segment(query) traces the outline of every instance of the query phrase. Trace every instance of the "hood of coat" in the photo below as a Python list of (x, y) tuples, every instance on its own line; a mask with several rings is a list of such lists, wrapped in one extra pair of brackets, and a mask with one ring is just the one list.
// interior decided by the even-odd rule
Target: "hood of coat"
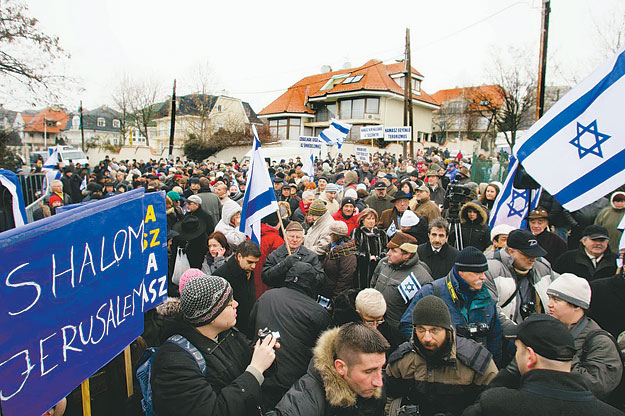
[[(314, 367), (319, 373), (322, 379), (328, 403), (333, 406), (338, 407), (349, 407), (355, 405), (357, 401), (357, 395), (351, 389), (345, 380), (339, 375), (334, 366), (335, 354), (335, 341), (340, 328), (333, 328), (323, 333), (320, 337), (313, 351), (314, 363)], [(380, 398), (382, 394), (382, 388), (377, 388), (374, 398)]]
[(612, 194), (610, 198), (610, 204), (613, 209), (616, 209), (613, 203), (614, 198), (618, 195), (625, 196), (625, 192), (617, 191)]
[(478, 221), (480, 225), (485, 225), (487, 220), (487, 215), (485, 210), (479, 205), (473, 202), (469, 202), (461, 207), (459, 214), (462, 224), (469, 222), (468, 217), (468, 210), (471, 209), (475, 210), (478, 214)]
[(232, 200), (227, 200), (224, 204), (222, 208), (222, 219), (225, 224), (232, 226), (231, 222), (231, 218), (237, 213), (241, 212), (242, 209), (240, 205)]

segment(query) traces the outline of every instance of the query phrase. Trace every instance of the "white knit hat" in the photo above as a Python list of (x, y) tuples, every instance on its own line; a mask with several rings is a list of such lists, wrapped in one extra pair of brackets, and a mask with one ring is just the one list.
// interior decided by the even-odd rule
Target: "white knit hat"
[(559, 299), (566, 301), (571, 304), (580, 307), (585, 310), (589, 309), (591, 298), (591, 289), (587, 280), (570, 273), (564, 273), (551, 283), (547, 290), (547, 294)]
[(402, 227), (410, 227), (414, 226), (418, 224), (420, 220), (418, 216), (412, 211), (410, 210), (406, 210), (402, 216), (401, 218), (400, 225)]
[(505, 224), (500, 224), (496, 226), (491, 230), (490, 238), (492, 242), (498, 235), (504, 234), (508, 234), (512, 231), (516, 229), (515, 227)]

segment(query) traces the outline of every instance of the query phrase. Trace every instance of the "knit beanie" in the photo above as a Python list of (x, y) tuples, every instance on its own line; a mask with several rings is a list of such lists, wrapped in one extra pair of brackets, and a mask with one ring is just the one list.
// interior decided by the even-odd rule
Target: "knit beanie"
[(61, 198), (57, 195), (52, 195), (49, 199), (49, 205), (51, 206), (56, 202), (62, 203), (63, 202)]
[(419, 217), (412, 211), (410, 210), (406, 210), (402, 216), (400, 222), (400, 226), (403, 227), (411, 227), (417, 225), (420, 221)]
[(308, 213), (309, 214), (315, 216), (321, 216), (326, 213), (327, 210), (325, 202), (319, 199), (318, 199), (314, 201), (313, 201), (309, 208)]
[(455, 262), (455, 267), (457, 271), (475, 272), (477, 273), (484, 272), (488, 270), (488, 265), (487, 260), (484, 254), (478, 249), (474, 247), (470, 246), (461, 251), (456, 257)]
[(355, 207), (356, 203), (354, 199), (350, 197), (344, 197), (341, 203), (341, 208), (348, 204), (350, 204)]
[(550, 284), (547, 290), (547, 294), (554, 297), (565, 301), (573, 305), (581, 308), (587, 310), (591, 302), (591, 288), (588, 281), (571, 273), (563, 273), (555, 280)]
[(334, 221), (330, 226), (329, 228), (331, 233), (340, 236), (347, 236), (348, 234), (348, 227), (346, 223), (342, 221)]
[(184, 287), (181, 294), (181, 308), (184, 319), (192, 325), (197, 327), (209, 324), (225, 309), (232, 297), (232, 290), (231, 286), (225, 279), (215, 276), (199, 276), (190, 280)]
[(264, 217), (261, 221), (262, 223), (275, 227), (279, 224), (279, 220), (278, 216), (276, 212), (274, 212)]
[(180, 194), (174, 191), (168, 191), (166, 195), (174, 202), (176, 202), (180, 200)]
[(452, 330), (451, 318), (449, 310), (447, 306), (443, 300), (433, 295), (428, 295), (417, 302), (414, 309), (412, 319), (413, 325), (426, 325), (440, 327), (444, 328), (448, 330)]
[(191, 279), (202, 276), (206, 276), (205, 275), (201, 270), (194, 268), (190, 268), (185, 271), (180, 277), (178, 282), (174, 281), (174, 283), (177, 283), (179, 287), (179, 292), (182, 293), (182, 291), (186, 285)]

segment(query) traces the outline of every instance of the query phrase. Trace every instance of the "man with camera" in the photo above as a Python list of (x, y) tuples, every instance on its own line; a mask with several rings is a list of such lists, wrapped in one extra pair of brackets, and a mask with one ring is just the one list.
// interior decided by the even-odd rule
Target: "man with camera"
[(485, 255), (474, 247), (467, 247), (456, 256), (455, 263), (448, 275), (436, 280), (431, 284), (426, 285), (417, 293), (404, 313), (400, 323), (400, 330), (408, 339), (411, 335), (413, 311), (418, 302), (423, 298), (429, 295), (433, 295), (443, 300), (449, 309), (453, 325), (458, 335), (475, 340), (485, 346), (493, 356), (496, 363), (500, 363), (501, 355), (501, 340), (502, 332), (499, 322), (496, 306), (484, 284), (486, 280), (485, 274), (488, 264)]
[(331, 329), (323, 333), (319, 338), (313, 352), (313, 358), (308, 367), (307, 373), (294, 384), (276, 406), (275, 414), (285, 416), (376, 415), (383, 415), (386, 398), (383, 388), (383, 368), (386, 362), (385, 352), (390, 346), (379, 331), (363, 323), (347, 323), (340, 327)]
[(542, 313), (546, 311), (548, 302), (547, 289), (549, 285), (558, 275), (553, 271), (549, 263), (542, 258), (547, 253), (538, 243), (535, 236), (528, 230), (514, 230), (509, 233), (506, 248), (494, 252), (493, 257), (488, 260), (488, 271), (486, 271), (486, 285), (492, 298), (496, 302), (499, 314), (499, 319), (505, 336), (513, 335), (517, 325), (533, 313)]
[(389, 358), (386, 371), (388, 414), (392, 416), (401, 415), (421, 415), (426, 416), (438, 414), (451, 415), (460, 415), (464, 408), (473, 403), (483, 389), (497, 375), (497, 368), (490, 354), (485, 347), (470, 339), (456, 336), (449, 310), (445, 302), (438, 297), (430, 295), (419, 299), (412, 313), (411, 340), (401, 345)]

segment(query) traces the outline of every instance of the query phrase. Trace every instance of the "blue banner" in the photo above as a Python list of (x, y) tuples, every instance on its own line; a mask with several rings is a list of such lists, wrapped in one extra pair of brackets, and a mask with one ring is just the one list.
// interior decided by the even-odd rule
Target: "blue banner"
[[(166, 292), (166, 286), (154, 288), (156, 295), (149, 294), (148, 278), (161, 274), (166, 276), (167, 265), (160, 260), (165, 231), (159, 231), (153, 247), (148, 239), (151, 230), (161, 229), (163, 209), (158, 208), (157, 193), (146, 206), (154, 209), (153, 221), (149, 208), (144, 208), (144, 190), (140, 189), (81, 206), (0, 234), (0, 328), (0, 396), (3, 414), (9, 416), (42, 414), (117, 355), (143, 332), (143, 312), (159, 302)], [(146, 269), (149, 248), (154, 249), (154, 265)]]
[(145, 275), (143, 291), (143, 307), (146, 311), (155, 307), (164, 302), (167, 296), (167, 279), (168, 269), (167, 246), (167, 218), (165, 202), (165, 191), (146, 193), (143, 199), (144, 213), (144, 237)]

